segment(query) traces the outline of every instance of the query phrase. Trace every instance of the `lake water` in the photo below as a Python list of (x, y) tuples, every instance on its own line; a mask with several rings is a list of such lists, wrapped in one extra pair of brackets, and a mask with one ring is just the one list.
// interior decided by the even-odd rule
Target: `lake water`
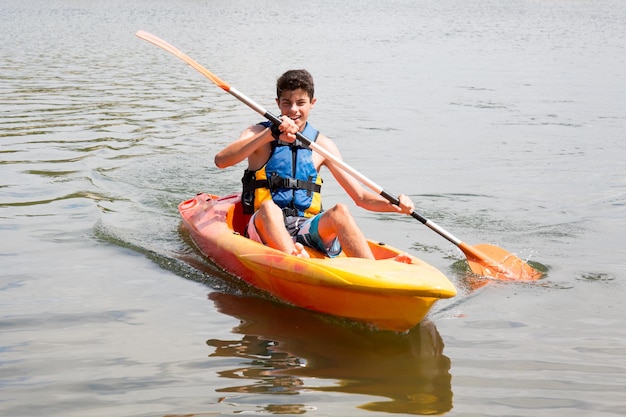
[[(0, 7), (0, 410), (2, 416), (180, 416), (298, 414), (317, 416), (358, 416), (428, 414), (455, 416), (621, 416), (626, 414), (626, 174), (626, 2), (614, 0), (508, 1), (504, 0), (328, 1), (301, 2), (180, 0), (165, 1), (3, 0)], [(412, 218), (353, 211), (366, 235), (407, 250), (442, 270), (460, 288), (457, 298), (437, 303), (426, 322), (404, 335), (367, 331), (259, 298), (216, 270), (195, 251), (181, 228), (176, 204), (200, 191), (223, 194), (239, 190), (242, 166), (219, 170), (212, 165), (213, 154), (260, 117), (173, 56), (133, 36), (141, 28), (168, 41), (272, 111), (275, 79), (286, 69), (306, 67), (315, 75), (318, 101), (311, 121), (339, 144), (346, 162), (391, 192), (412, 195), (420, 212), (470, 244), (492, 243), (546, 267), (548, 276), (535, 283), (492, 283), (472, 292), (459, 250)], [(325, 172), (326, 205), (349, 199)]]

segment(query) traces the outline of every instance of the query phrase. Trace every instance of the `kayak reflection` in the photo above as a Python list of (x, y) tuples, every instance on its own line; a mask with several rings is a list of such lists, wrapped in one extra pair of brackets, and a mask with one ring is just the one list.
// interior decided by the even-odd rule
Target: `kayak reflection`
[[(233, 329), (233, 333), (244, 335), (240, 340), (208, 340), (207, 344), (216, 349), (210, 356), (246, 358), (238, 368), (220, 372), (220, 377), (251, 381), (244, 384), (217, 390), (221, 392), (284, 394), (297, 394), (301, 390), (327, 391), (387, 397), (391, 401), (378, 401), (360, 405), (362, 409), (392, 413), (437, 414), (449, 411), (452, 407), (450, 360), (443, 353), (443, 342), (433, 323), (426, 320), (405, 334), (371, 331), (363, 328), (329, 322), (328, 317), (256, 297), (246, 297), (216, 292), (209, 295), (220, 311), (241, 320), (241, 324)], [(319, 379), (337, 380), (321, 386)], [(306, 378), (316, 378), (314, 387)]]

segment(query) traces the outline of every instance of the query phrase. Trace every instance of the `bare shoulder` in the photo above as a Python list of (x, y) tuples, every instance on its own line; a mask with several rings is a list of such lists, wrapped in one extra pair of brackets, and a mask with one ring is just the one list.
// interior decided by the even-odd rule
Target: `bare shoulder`
[(338, 148), (334, 141), (326, 136), (322, 134), (320, 134), (317, 139), (316, 142), (317, 144), (333, 154), (334, 155), (338, 157), (340, 156), (340, 153)]
[(252, 136), (256, 135), (260, 133), (266, 129), (266, 127), (260, 124), (254, 124), (256, 125), (251, 125), (246, 128), (241, 134), (239, 138), (240, 139), (245, 139)]
[[(257, 170), (261, 168), (269, 159), (271, 152), (271, 142), (263, 143), (254, 148), (248, 155), (248, 169)], [(242, 132), (238, 140), (241, 144), (247, 143), (261, 133), (267, 128), (257, 123), (256, 125), (251, 125)]]
[[(341, 160), (341, 156), (337, 146), (333, 140), (322, 134), (320, 134), (316, 140), (316, 144), (323, 148), (337, 158)], [(316, 162), (316, 165), (318, 168), (323, 165), (328, 166), (330, 161), (326, 158), (318, 153), (314, 152), (314, 158)]]

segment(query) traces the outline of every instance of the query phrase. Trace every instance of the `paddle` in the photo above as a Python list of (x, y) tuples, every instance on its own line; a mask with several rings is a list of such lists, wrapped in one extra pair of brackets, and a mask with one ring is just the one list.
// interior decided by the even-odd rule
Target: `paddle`
[[(466, 255), (471, 271), (482, 276), (506, 280), (535, 280), (541, 277), (542, 273), (535, 269), (519, 258), (503, 249), (495, 246), (486, 244), (471, 246), (463, 242), (433, 222), (414, 211), (410, 215), (455, 245)], [(206, 69), (193, 59), (162, 39), (144, 31), (137, 31), (137, 36), (173, 54), (201, 73), (219, 87), (229, 93), (261, 115), (277, 125), (281, 124), (281, 119), (268, 111), (248, 97)], [(376, 183), (364, 176), (317, 144), (298, 132), (295, 137), (300, 141), (329, 160), (337, 166), (395, 205), (399, 205), (399, 200)]]

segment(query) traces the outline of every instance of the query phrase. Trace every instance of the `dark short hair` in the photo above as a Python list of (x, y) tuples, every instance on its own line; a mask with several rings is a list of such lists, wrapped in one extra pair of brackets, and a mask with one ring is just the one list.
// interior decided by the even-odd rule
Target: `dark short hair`
[(293, 91), (299, 89), (306, 91), (311, 99), (314, 97), (314, 84), (312, 75), (307, 70), (301, 69), (289, 70), (277, 79), (276, 89), (277, 97), (279, 99), (283, 91)]

